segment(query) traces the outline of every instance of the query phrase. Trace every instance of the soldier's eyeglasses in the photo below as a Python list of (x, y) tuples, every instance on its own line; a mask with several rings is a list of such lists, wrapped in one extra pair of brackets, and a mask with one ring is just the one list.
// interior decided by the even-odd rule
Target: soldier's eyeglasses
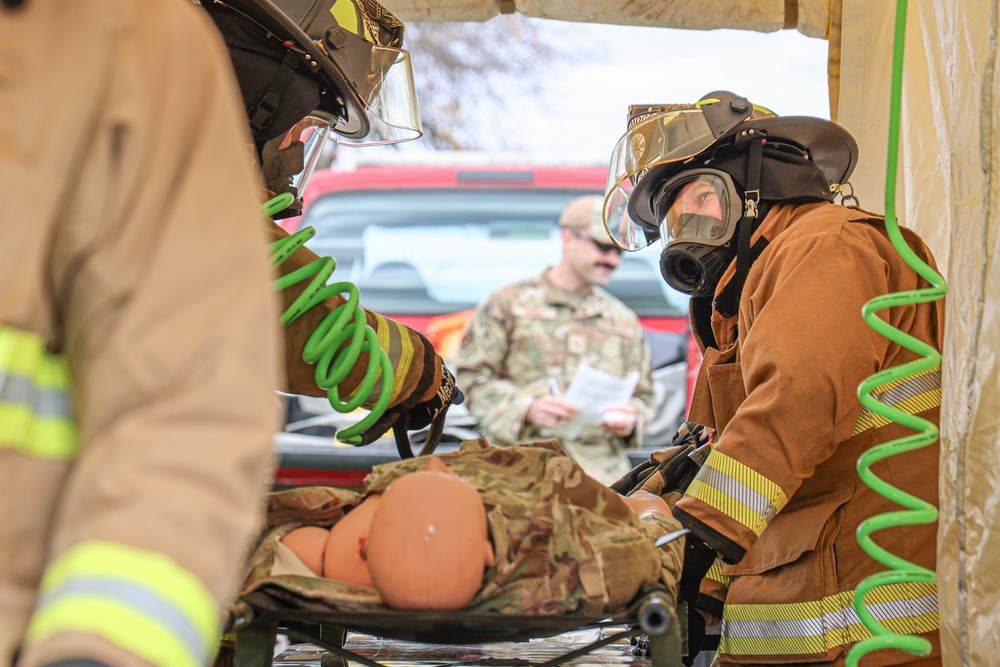
[(605, 254), (609, 252), (613, 252), (618, 256), (622, 252), (620, 248), (612, 244), (603, 244), (598, 242), (588, 235), (586, 235), (574, 229), (566, 227), (576, 238), (588, 241), (596, 247), (601, 252)]

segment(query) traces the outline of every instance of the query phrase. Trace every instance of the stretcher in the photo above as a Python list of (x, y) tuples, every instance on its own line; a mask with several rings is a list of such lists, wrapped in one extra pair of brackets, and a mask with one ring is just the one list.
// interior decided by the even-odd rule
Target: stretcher
[(555, 667), (585, 655), (601, 647), (627, 638), (643, 646), (653, 667), (681, 667), (685, 649), (682, 638), (688, 636), (679, 619), (687, 619), (685, 610), (674, 605), (671, 598), (662, 587), (655, 585), (642, 590), (623, 612), (607, 617), (568, 615), (515, 615), (453, 611), (406, 611), (381, 608), (363, 612), (332, 609), (323, 601), (309, 599), (282, 585), (279, 577), (244, 595), (230, 607), (230, 631), (235, 637), (233, 660), (234, 667), (270, 667), (277, 635), (285, 635), (294, 643), (310, 643), (328, 651), (321, 663), (322, 667), (344, 666), (348, 660), (369, 667), (386, 667), (383, 664), (345, 648), (346, 633), (350, 630), (389, 640), (458, 645), (524, 641), (555, 636), (569, 631), (592, 628), (614, 630), (597, 640), (540, 663), (518, 661), (519, 665), (534, 667)]
[[(550, 604), (514, 604), (505, 608), (521, 610), (502, 614), (491, 610), (502, 608), (485, 605), (474, 611), (409, 611), (388, 608), (373, 588), (318, 577), (280, 542), (289, 530), (301, 525), (332, 526), (357, 500), (357, 494), (331, 487), (312, 487), (274, 493), (268, 501), (268, 529), (250, 557), (243, 592), (230, 608), (228, 662), (236, 667), (270, 667), (277, 635), (284, 635), (294, 642), (319, 646), (331, 654), (321, 665), (342, 666), (346, 660), (371, 667), (385, 666), (344, 646), (348, 631), (380, 638), (389, 648), (393, 641), (458, 646), (518, 642), (545, 639), (576, 630), (601, 629), (604, 636), (557, 657), (534, 662), (520, 660), (515, 664), (545, 667), (564, 664), (609, 644), (635, 638), (635, 646), (644, 646), (653, 667), (680, 667), (685, 651), (687, 609), (676, 604), (674, 592), (666, 584), (673, 578), (636, 558), (654, 558), (659, 567), (680, 568), (673, 559), (651, 554), (632, 531), (617, 552), (601, 542), (604, 558), (590, 557), (592, 567), (629, 568), (610, 578), (622, 593), (608, 598), (610, 589), (603, 590), (604, 603), (576, 604), (585, 584), (568, 587), (567, 598)], [(566, 455), (553, 444), (538, 443), (519, 451), (524, 457), (504, 456), (504, 469), (530, 463), (525, 469), (551, 483), (557, 473), (569, 473), (578, 469), (555, 458)], [(480, 473), (491, 464), (491, 449), (469, 446), (466, 457), (451, 455), (455, 466), (460, 460)], [(524, 514), (523, 507), (546, 507), (545, 503), (528, 494), (518, 497), (511, 515)], [(657, 536), (652, 545), (654, 554), (688, 532), (684, 529)], [(572, 525), (587, 525), (585, 511), (567, 495), (557, 506), (576, 508)], [(613, 495), (591, 479), (581, 475), (573, 488)], [(513, 497), (485, 487), (484, 491), (497, 506)], [(551, 559), (544, 564), (554, 572), (573, 564)], [(582, 551), (599, 548), (585, 539), (574, 547)], [(539, 484), (531, 489), (556, 494), (555, 488)], [(661, 461), (649, 462), (649, 475), (660, 470)], [(564, 609), (564, 613), (536, 613), (535, 609)], [(669, 459), (684, 458), (688, 450), (681, 447), (678, 455)], [(604, 516), (598, 526), (614, 527)], [(596, 570), (589, 570), (590, 582), (594, 586)], [(611, 606), (602, 606), (611, 599), (618, 600)]]

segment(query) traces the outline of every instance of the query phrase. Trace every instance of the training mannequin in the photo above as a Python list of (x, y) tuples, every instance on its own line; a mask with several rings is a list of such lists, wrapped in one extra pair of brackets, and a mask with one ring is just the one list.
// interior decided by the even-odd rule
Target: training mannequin
[(633, 509), (641, 520), (655, 514), (660, 514), (671, 515), (670, 507), (664, 498), (646, 491), (634, 491), (632, 495), (624, 497), (626, 504)]
[[(379, 576), (378, 567), (401, 572), (404, 583), (424, 582), (437, 573), (456, 580), (456, 569), (444, 556), (416, 559), (430, 533), (389, 527), (380, 537), (383, 522), (398, 517), (412, 525), (435, 525), (435, 540), (449, 524), (475, 537), (463, 543), (461, 562), (475, 565), (463, 577), (460, 602), (440, 603), (472, 613), (601, 615), (621, 612), (643, 590), (655, 585), (676, 596), (684, 539), (656, 548), (654, 541), (681, 528), (665, 502), (641, 493), (626, 498), (585, 474), (555, 440), (497, 448), (484, 440), (464, 441), (458, 451), (403, 460), (375, 467), (366, 479), (363, 494), (334, 487), (304, 487), (272, 493), (267, 499), (269, 532), (249, 559), (243, 595), (271, 585), (321, 601), (337, 610), (359, 611), (386, 606), (399, 608), (400, 583)], [(450, 497), (464, 498), (472, 517), (452, 521), (461, 501), (430, 497), (430, 490), (408, 480), (425, 480), (435, 494), (453, 484)], [(426, 508), (417, 520), (408, 512), (419, 503), (405, 497), (421, 499)], [(314, 546), (312, 554), (299, 552), (303, 538)], [(458, 487), (475, 490), (478, 501), (470, 494), (460, 495)], [(418, 599), (417, 608), (430, 609), (427, 601)], [(384, 566), (381, 556), (398, 561)], [(303, 527), (326, 529), (325, 535)], [(325, 563), (322, 568), (310, 569), (309, 564)], [(443, 519), (433, 514), (446, 508)]]
[[(384, 492), (371, 494), (328, 530), (314, 526), (305, 526), (289, 532), (281, 540), (315, 575), (336, 581), (374, 587), (388, 606), (398, 609), (451, 610), (461, 609), (471, 601), (482, 585), (484, 570), (494, 565), (494, 554), (487, 527), (486, 511), (479, 493), (473, 485), (458, 477), (437, 457), (428, 459), (422, 470), (406, 474), (391, 482)], [(660, 496), (640, 491), (622, 499), (641, 520), (655, 514), (670, 516), (669, 506)]]
[(455, 475), (438, 458), (430, 458), (423, 470), (406, 475), (395, 481), (383, 493), (370, 495), (328, 531), (314, 526), (305, 526), (289, 533), (281, 540), (315, 573), (328, 579), (374, 587), (389, 606), (398, 609), (453, 610), (464, 607), (480, 588), (484, 570), (493, 565), (493, 551), (488, 535), (485, 509), (475, 487)]

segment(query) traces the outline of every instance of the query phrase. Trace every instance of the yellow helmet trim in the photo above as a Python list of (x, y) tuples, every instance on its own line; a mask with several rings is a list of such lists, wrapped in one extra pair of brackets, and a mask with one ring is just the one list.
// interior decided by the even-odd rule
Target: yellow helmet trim
[(357, 35), (370, 42), (373, 42), (371, 35), (365, 22), (360, 8), (354, 0), (336, 0), (330, 10), (330, 12), (339, 26)]

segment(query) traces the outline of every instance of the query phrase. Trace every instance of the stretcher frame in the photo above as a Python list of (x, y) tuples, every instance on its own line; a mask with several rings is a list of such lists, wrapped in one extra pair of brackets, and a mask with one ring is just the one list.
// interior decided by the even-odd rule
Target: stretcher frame
[(245, 595), (231, 607), (231, 628), (236, 635), (234, 667), (271, 667), (276, 638), (281, 633), (296, 642), (313, 644), (330, 652), (331, 656), (322, 657), (321, 667), (345, 667), (348, 660), (370, 667), (382, 667), (386, 665), (344, 648), (347, 631), (361, 632), (386, 639), (449, 645), (481, 644), (522, 641), (553, 636), (573, 630), (618, 626), (626, 628), (545, 662), (533, 663), (529, 667), (556, 667), (620, 639), (646, 636), (648, 643), (647, 653), (653, 667), (681, 667), (687, 633), (680, 620), (688, 618), (682, 601), (677, 607), (661, 586), (652, 586), (642, 591), (625, 611), (608, 617), (569, 615), (512, 615), (508, 614), (377, 609), (366, 611), (337, 611), (276, 585), (268, 584)]

